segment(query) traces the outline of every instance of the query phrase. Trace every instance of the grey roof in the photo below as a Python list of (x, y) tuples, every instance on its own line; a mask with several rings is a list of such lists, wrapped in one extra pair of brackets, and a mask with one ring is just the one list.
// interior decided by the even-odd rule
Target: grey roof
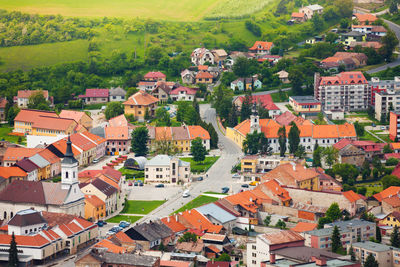
[(346, 33), (340, 34), (343, 36), (362, 36), (366, 35), (362, 33), (357, 31), (351, 31)]
[(314, 11), (318, 10), (323, 9), (323, 7), (317, 4), (312, 4), (314, 5), (305, 6), (308, 8)]
[(35, 154), (35, 155), (30, 157), (29, 160), (31, 161), (40, 168), (43, 168), (51, 164), (49, 163), (51, 162), (49, 162), (41, 156), (39, 154)]
[(237, 218), (230, 213), (221, 208), (215, 204), (214, 203), (210, 203), (197, 208), (195, 209), (199, 212), (206, 216), (208, 216), (207, 215), (212, 217), (223, 224), (234, 220)]
[(134, 236), (132, 234), (132, 229), (141, 235), (148, 241), (150, 242), (165, 238), (171, 236), (173, 233), (171, 229), (165, 225), (161, 223), (155, 222), (152, 222), (148, 223), (144, 223), (137, 225), (127, 230), (126, 233), (129, 237), (135, 240)]
[(309, 262), (313, 256), (320, 258), (320, 257), (329, 258), (334, 259), (332, 258), (337, 258), (341, 257), (341, 255), (320, 249), (303, 246), (301, 247), (291, 247), (274, 250), (274, 253), (283, 257), (296, 260), (307, 262)]
[(168, 166), (170, 165), (171, 157), (167, 155), (158, 155), (147, 161), (148, 162), (144, 165), (149, 166)]
[(143, 170), (145, 165), (146, 165), (147, 161), (147, 159), (145, 157), (141, 156), (133, 158), (138, 165), (139, 169)]
[(106, 252), (108, 253), (101, 254), (97, 256), (98, 255), (94, 256), (99, 259), (101, 261), (107, 264), (127, 265), (131, 266), (130, 265), (134, 264), (134, 266), (154, 266), (155, 264), (159, 259), (159, 257), (150, 256), (126, 253), (122, 254), (112, 253)]
[(8, 225), (18, 226), (20, 227), (45, 223), (47, 223), (47, 222), (42, 216), (40, 212), (30, 209), (26, 209), (28, 210), (23, 210), (16, 213), (14, 217), (8, 222)]
[(391, 250), (395, 250), (400, 251), (400, 249), (382, 244), (369, 241), (363, 241), (365, 242), (361, 242), (353, 243), (353, 247), (366, 249), (367, 250), (377, 252), (382, 252)]
[(112, 96), (121, 96), (125, 97), (126, 93), (126, 91), (120, 87), (115, 87), (117, 88), (110, 88), (109, 91), (109, 95)]
[[(336, 259), (331, 259), (333, 260), (328, 260), (324, 266), (329, 267), (333, 267), (350, 266), (354, 266), (354, 262), (348, 261), (350, 260)], [(316, 267), (321, 266), (315, 263), (316, 262), (312, 262), (310, 263), (306, 263), (299, 265), (296, 266), (300, 267)]]
[(368, 226), (373, 226), (375, 227), (376, 223), (358, 219), (352, 219), (354, 220), (344, 221), (339, 221), (332, 223), (328, 224), (325, 226), (332, 227), (337, 226), (341, 229), (348, 227)]
[(400, 85), (400, 81), (392, 80), (381, 80), (377, 81), (368, 81), (369, 85), (376, 86), (386, 86), (390, 85), (388, 86), (394, 85), (398, 86)]
[(311, 102), (320, 103), (320, 101), (316, 100), (314, 96), (293, 96), (289, 97), (291, 98), (297, 102), (300, 103), (309, 103)]
[(89, 131), (92, 133), (103, 138), (105, 138), (105, 132), (104, 127), (99, 126), (94, 128), (93, 128)]

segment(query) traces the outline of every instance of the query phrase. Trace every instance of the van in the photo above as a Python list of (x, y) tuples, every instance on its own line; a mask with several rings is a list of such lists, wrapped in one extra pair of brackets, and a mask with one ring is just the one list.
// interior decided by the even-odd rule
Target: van
[(189, 197), (190, 195), (190, 194), (189, 190), (185, 190), (182, 195), (183, 198)]

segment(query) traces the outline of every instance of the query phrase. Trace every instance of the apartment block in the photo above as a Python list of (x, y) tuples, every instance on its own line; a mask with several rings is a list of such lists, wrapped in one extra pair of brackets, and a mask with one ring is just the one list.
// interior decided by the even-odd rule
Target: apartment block
[(389, 134), (389, 138), (393, 141), (399, 140), (400, 136), (400, 113), (392, 112), (390, 112), (390, 119)]
[(369, 80), (369, 84), (371, 91), (371, 105), (374, 106), (375, 104), (375, 94), (378, 93), (392, 91), (399, 91), (400, 89), (400, 76), (396, 76), (395, 75), (394, 80), (381, 80), (377, 77), (372, 77), (370, 82)]
[(396, 91), (392, 90), (391, 91), (376, 93), (375, 96), (375, 117), (377, 120), (381, 120), (382, 116), (386, 117), (388, 113), (388, 112), (392, 111), (399, 112), (400, 110), (400, 91)]
[[(400, 266), (400, 249), (390, 246), (369, 241), (359, 242), (352, 244), (355, 255), (357, 259), (363, 264), (364, 264), (367, 257), (372, 254), (377, 262), (378, 262), (379, 266), (392, 267), (396, 267)], [(346, 247), (349, 251), (350, 246)]]

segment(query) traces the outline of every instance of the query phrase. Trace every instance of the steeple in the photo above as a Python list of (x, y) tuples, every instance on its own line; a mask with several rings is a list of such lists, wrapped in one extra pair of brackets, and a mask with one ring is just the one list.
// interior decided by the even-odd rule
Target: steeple
[(257, 110), (257, 106), (255, 102), (252, 107), (252, 113), (250, 117), (250, 133), (254, 133), (255, 132), (260, 133), (261, 131), (261, 129), (259, 121), (259, 116)]
[(63, 160), (61, 162), (61, 179), (62, 189), (70, 189), (71, 185), (78, 184), (78, 167), (79, 163), (78, 162), (74, 157), (72, 150), (72, 143), (70, 139), (70, 137), (68, 137), (67, 144), (66, 152), (65, 152)]
[(62, 161), (60, 162), (63, 164), (71, 164), (79, 162), (74, 158), (74, 156), (72, 150), (72, 143), (70, 139), (70, 136), (68, 136), (66, 152)]

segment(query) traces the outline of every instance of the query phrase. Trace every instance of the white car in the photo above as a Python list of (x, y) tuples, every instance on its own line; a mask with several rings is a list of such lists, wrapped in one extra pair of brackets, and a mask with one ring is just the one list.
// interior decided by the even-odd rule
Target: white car
[(183, 198), (189, 197), (190, 195), (190, 194), (189, 190), (185, 190), (182, 195)]

